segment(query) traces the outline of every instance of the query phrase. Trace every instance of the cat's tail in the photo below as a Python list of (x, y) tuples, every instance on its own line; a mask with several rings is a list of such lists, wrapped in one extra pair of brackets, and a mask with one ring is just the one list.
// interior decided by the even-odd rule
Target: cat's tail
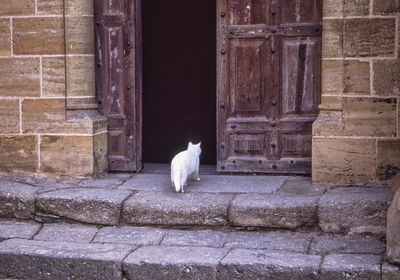
[(181, 189), (180, 182), (180, 175), (178, 170), (178, 173), (175, 169), (175, 172), (172, 168), (171, 173), (171, 182), (177, 193)]

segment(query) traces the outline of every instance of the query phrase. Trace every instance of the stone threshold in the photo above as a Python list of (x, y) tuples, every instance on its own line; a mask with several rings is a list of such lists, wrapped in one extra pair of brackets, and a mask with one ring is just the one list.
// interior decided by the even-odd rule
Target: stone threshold
[(222, 230), (183, 230), (149, 227), (117, 226), (100, 226), (69, 223), (42, 224), (32, 221), (24, 221), (12, 219), (0, 219), (0, 278), (35, 279), (193, 279), (378, 279), (388, 280), (398, 279), (400, 272), (399, 268), (384, 261), (385, 244), (377, 238), (370, 237), (337, 235), (311, 231), (292, 232), (280, 230), (254, 232), (232, 229)]
[(169, 174), (109, 174), (95, 179), (75, 179), (59, 181), (40, 180), (30, 177), (0, 177), (0, 218), (33, 219), (40, 222), (59, 221), (65, 220), (100, 225), (136, 225), (140, 226), (155, 225), (162, 226), (247, 227), (294, 230), (304, 228), (314, 228), (329, 233), (340, 233), (347, 234), (370, 233), (384, 238), (386, 227), (386, 212), (393, 196), (390, 187), (349, 187), (334, 185), (312, 184), (309, 177), (264, 176), (202, 175), (200, 182), (189, 181), (184, 193), (176, 193), (172, 190)]

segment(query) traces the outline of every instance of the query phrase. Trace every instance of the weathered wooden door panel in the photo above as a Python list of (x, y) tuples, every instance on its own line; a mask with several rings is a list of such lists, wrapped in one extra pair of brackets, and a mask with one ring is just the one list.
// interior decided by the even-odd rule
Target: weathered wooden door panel
[(136, 171), (140, 169), (140, 160), (141, 156), (140, 149), (140, 128), (139, 124), (140, 114), (140, 84), (135, 81), (135, 68), (139, 60), (136, 54), (135, 45), (138, 45), (135, 19), (140, 11), (134, 8), (140, 1), (128, 0), (95, 0), (95, 31), (96, 53), (96, 89), (100, 112), (108, 118), (108, 153), (109, 169), (115, 171)]
[(217, 170), (225, 172), (309, 173), (311, 169), (311, 133), (312, 123), (317, 115), (317, 107), (320, 97), (320, 60), (321, 38), (321, 0), (302, 1), (298, 0), (220, 0), (217, 7), (218, 29), (217, 47), (218, 117), (218, 155)]

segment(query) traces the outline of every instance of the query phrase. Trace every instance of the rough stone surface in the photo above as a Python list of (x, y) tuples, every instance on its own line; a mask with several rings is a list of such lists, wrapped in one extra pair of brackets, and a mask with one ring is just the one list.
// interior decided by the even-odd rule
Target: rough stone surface
[(388, 210), (387, 215), (387, 231), (386, 235), (387, 249), (387, 257), (389, 261), (395, 263), (400, 264), (400, 189), (398, 189)]
[(41, 1), (37, 1), (37, 6), (38, 14), (43, 15), (62, 14), (63, 14), (63, 1), (59, 0), (39, 0)]
[(116, 225), (119, 221), (120, 211), (122, 203), (132, 192), (126, 191), (111, 191), (104, 189), (94, 189), (96, 188), (87, 189), (81, 188), (83, 189), (75, 189), (72, 191), (68, 189), (62, 189), (42, 194), (38, 196), (36, 204), (38, 209), (46, 213), (50, 213), (78, 221), (90, 223)]
[(4, 0), (0, 0), (0, 16), (5, 16), (26, 15), (33, 15), (35, 11), (35, 0), (24, 0), (14, 1)]
[[(222, 193), (271, 193), (277, 190), (289, 178), (285, 176), (224, 176), (200, 175), (201, 180), (198, 182), (193, 181), (191, 177), (188, 180), (188, 186), (184, 188), (185, 192), (199, 192)], [(162, 191), (171, 192), (173, 189), (171, 183), (170, 175), (154, 174), (139, 174), (134, 177), (123, 184), (120, 188), (123, 189), (135, 190)]]
[(316, 209), (318, 197), (295, 196), (276, 194), (240, 194), (235, 197), (231, 204), (229, 211), (229, 220), (232, 224), (242, 226), (257, 226), (275, 228), (286, 228), (293, 229), (298, 227), (315, 225), (317, 216)]
[(311, 240), (311, 235), (307, 234), (287, 232), (281, 231), (275, 232), (260, 233), (252, 232), (237, 232), (229, 233), (226, 241), (224, 246), (228, 248), (236, 248), (259, 249), (286, 251), (301, 253), (307, 253), (308, 248)]
[(382, 265), (382, 280), (400, 280), (400, 267), (398, 266), (393, 265), (387, 262), (384, 262)]
[(344, 2), (344, 15), (347, 16), (365, 16), (369, 14), (369, 0), (347, 0), (345, 1)]
[(325, 257), (321, 269), (321, 280), (338, 280), (347, 279), (362, 280), (360, 279), (379, 280), (380, 278), (380, 269), (382, 258), (381, 256), (360, 254), (333, 254)]
[(330, 186), (326, 184), (312, 184), (311, 179), (312, 178), (306, 177), (291, 177), (279, 188), (278, 192), (282, 194), (292, 195), (297, 196), (295, 195), (304, 196), (319, 196), (321, 195), (328, 190)]
[(7, 97), (5, 96), (14, 97), (36, 97), (40, 96), (40, 62), (38, 58), (0, 58), (0, 65), (7, 65), (7, 67), (0, 67), (0, 96)]
[(342, 138), (313, 138), (312, 149), (312, 177), (314, 182), (318, 182), (353, 183), (358, 184), (370, 182), (376, 179), (376, 139)]
[(178, 225), (226, 225), (228, 208), (233, 195), (225, 194), (191, 193), (163, 193), (139, 191), (130, 197), (124, 204), (122, 218), (123, 222), (129, 224)]
[(391, 189), (386, 187), (376, 188), (352, 187), (334, 189), (329, 191), (322, 196), (319, 202), (319, 224), (322, 230), (326, 232), (343, 233), (372, 233), (384, 235), (386, 231), (386, 214), (389, 207), (392, 196)]
[(394, 60), (377, 60), (373, 62), (374, 75), (373, 86), (375, 90), (377, 95), (400, 95), (400, 59)]
[(79, 1), (71, 0), (67, 0), (66, 2), (65, 0), (66, 7), (65, 7), (67, 16), (68, 15), (91, 15), (95, 12), (93, 10), (94, 6), (92, 1), (90, 0), (83, 0)]
[(400, 139), (386, 140), (388, 139), (377, 139), (377, 156), (378, 178), (381, 180), (389, 180), (394, 178), (399, 173), (400, 169)]
[[(68, 96), (95, 96), (95, 65), (94, 56), (78, 56), (76, 57), (67, 57), (66, 61), (67, 63), (67, 80)], [(84, 36), (85, 38), (89, 36)]]
[(84, 187), (89, 187), (100, 188), (113, 189), (117, 187), (123, 183), (123, 181), (122, 179), (114, 178), (110, 178), (106, 177), (108, 178), (97, 178), (83, 181), (78, 184)]
[(180, 230), (169, 230), (166, 234), (162, 241), (161, 245), (171, 246), (197, 246), (212, 247), (216, 247), (221, 248), (224, 244), (226, 238), (226, 234), (220, 232), (209, 230), (190, 231)]
[(41, 225), (37, 223), (31, 222), (24, 222), (13, 220), (0, 220), (0, 241), (7, 239), (15, 238), (28, 239), (32, 238), (39, 230), (41, 227)]
[(65, 97), (65, 58), (61, 57), (42, 57), (43, 87), (43, 97)]
[(34, 238), (34, 240), (49, 241), (71, 242), (76, 243), (89, 243), (94, 237), (98, 230), (95, 226), (90, 226), (78, 224), (68, 224), (45, 224), (38, 234)]
[(110, 244), (90, 244), (59, 242), (49, 242), (29, 240), (12, 239), (0, 242), (0, 277), (6, 277), (28, 279), (47, 279), (51, 280), (58, 279), (116, 279), (122, 279), (121, 262), (133, 248), (127, 247), (126, 245)]
[(19, 108), (19, 101), (17, 100), (0, 100), (0, 131), (3, 133), (19, 133), (20, 131), (20, 125), (19, 117), (20, 119)]
[(228, 253), (226, 257), (222, 261), (218, 269), (218, 279), (249, 279), (253, 280), (258, 279), (281, 279), (283, 280), (318, 279), (318, 271), (321, 260), (320, 256), (283, 252), (263, 250), (234, 249)]
[(64, 54), (64, 28), (63, 19), (60, 17), (34, 17), (30, 18), (13, 18), (13, 46), (14, 54), (23, 55)]
[(94, 34), (94, 28), (93, 17), (66, 17), (66, 53), (69, 54), (94, 54), (94, 36), (89, 36), (86, 34)]
[(129, 279), (152, 279), (156, 280), (179, 279), (216, 279), (217, 273), (217, 268), (218, 264), (228, 251), (228, 249), (217, 248), (199, 247), (169, 246), (146, 246), (140, 248), (128, 256), (125, 260), (123, 266), (124, 271)]
[(387, 56), (394, 56), (395, 52), (395, 26), (396, 26), (394, 18), (359, 18), (355, 19), (347, 19), (344, 21), (343, 32), (344, 36), (343, 43), (343, 48), (344, 56), (349, 57), (364, 57)]
[(400, 12), (400, 2), (396, 0), (377, 0), (373, 1), (373, 12), (374, 14), (385, 15), (390, 15), (395, 14)]
[(0, 19), (0, 55), (4, 56), (9, 55), (11, 54), (10, 39), (11, 41), (10, 24), (10, 20), (6, 18), (4, 19)]
[(381, 98), (359, 97), (343, 97), (343, 116), (344, 128), (346, 135), (357, 136), (381, 136), (392, 137), (397, 135), (397, 98)]
[(2, 180), (0, 183), (0, 217), (5, 218), (10, 218), (29, 219), (35, 210), (35, 202), (36, 194), (38, 189), (29, 185), (19, 183), (15, 182), (6, 181)]
[(386, 248), (385, 243), (377, 239), (371, 238), (367, 238), (347, 236), (318, 236), (313, 238), (310, 248), (309, 252), (312, 254), (322, 255), (333, 254), (373, 254), (380, 255), (384, 254)]
[(339, 19), (334, 19), (330, 20), (324, 20), (323, 24), (322, 37), (322, 57), (326, 58), (337, 57), (343, 57), (343, 21)]
[(93, 242), (104, 243), (116, 243), (138, 245), (158, 245), (161, 241), (165, 234), (165, 230), (162, 230), (153, 228), (135, 227), (130, 227), (124, 226), (119, 228), (111, 227), (107, 227), (100, 229), (93, 241)]
[(323, 17), (342, 17), (343, 15), (344, 0), (324, 0), (323, 3)]

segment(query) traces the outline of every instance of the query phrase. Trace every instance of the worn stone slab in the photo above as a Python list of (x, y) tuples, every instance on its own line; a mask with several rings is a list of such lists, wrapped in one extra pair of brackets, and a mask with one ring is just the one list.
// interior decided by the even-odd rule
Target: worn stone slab
[(305, 226), (312, 226), (316, 224), (316, 213), (318, 197), (308, 196), (295, 196), (279, 194), (240, 194), (232, 201), (229, 213), (229, 222), (235, 225), (242, 226), (257, 226), (273, 228), (286, 228), (293, 229)]
[[(138, 190), (153, 191), (172, 192), (173, 190), (171, 183), (170, 175), (162, 174), (136, 174), (135, 176), (129, 179), (117, 189), (130, 190)], [(188, 183), (191, 184), (191, 182)]]
[(231, 248), (261, 249), (272, 250), (287, 251), (301, 253), (307, 253), (308, 248), (311, 241), (312, 235), (310, 234), (296, 233), (281, 231), (275, 231), (273, 232), (258, 233), (256, 232), (233, 232), (228, 234), (226, 242), (224, 247)]
[(123, 270), (129, 279), (150, 279), (154, 280), (181, 279), (216, 279), (217, 273), (217, 268), (218, 264), (228, 251), (228, 249), (219, 248), (197, 247), (173, 246), (144, 246), (129, 255), (125, 260), (123, 266)]
[(398, 189), (392, 201), (387, 213), (387, 230), (386, 234), (387, 250), (387, 257), (390, 262), (400, 264), (400, 189)]
[(117, 279), (122, 279), (121, 262), (131, 252), (133, 248), (126, 245), (112, 244), (87, 244), (79, 243), (39, 241), (18, 239), (10, 239), (0, 243), (0, 277), (6, 277), (26, 279), (47, 279), (51, 280), (60, 279), (102, 279), (106, 280)]
[(10, 218), (29, 219), (35, 210), (35, 200), (38, 188), (33, 187), (29, 185), (10, 181), (0, 180), (0, 218)]
[(382, 265), (382, 280), (400, 280), (400, 266), (393, 265), (387, 262), (384, 262)]
[(280, 187), (278, 192), (282, 194), (294, 195), (309, 196), (319, 196), (321, 195), (328, 190), (330, 186), (327, 184), (313, 184), (310, 177), (291, 177)]
[(164, 193), (140, 191), (134, 194), (124, 203), (122, 215), (122, 222), (127, 224), (148, 225), (226, 225), (228, 208), (230, 202), (233, 196), (228, 194), (188, 193)]
[(313, 239), (310, 248), (310, 253), (313, 254), (323, 255), (332, 254), (372, 254), (381, 255), (385, 253), (385, 243), (377, 239), (373, 238), (367, 238), (351, 236), (318, 236)]
[(42, 229), (40, 231), (34, 238), (34, 240), (49, 241), (71, 242), (78, 243), (90, 243), (93, 238), (99, 229), (94, 226), (91, 226), (79, 224), (70, 224), (65, 223), (61, 224), (44, 224)]
[(321, 260), (320, 256), (278, 251), (260, 250), (234, 249), (222, 260), (218, 268), (218, 279), (249, 279), (253, 280), (258, 279), (280, 279), (285, 280), (314, 279), (318, 279), (318, 271)]
[(360, 279), (379, 280), (380, 278), (381, 265), (382, 257), (377, 255), (357, 254), (333, 254), (325, 257), (323, 263), (321, 267), (321, 273), (320, 280), (336, 280), (349, 279), (356, 280)]
[(39, 230), (41, 227), (41, 225), (37, 223), (25, 221), (21, 222), (22, 221), (8, 220), (0, 220), (0, 241), (7, 239), (15, 238), (28, 239), (32, 238)]
[(82, 186), (87, 187), (104, 188), (113, 189), (117, 187), (123, 183), (123, 181), (122, 179), (114, 178), (110, 178), (104, 177), (106, 178), (97, 178), (89, 180), (82, 181), (80, 184)]
[(128, 191), (111, 191), (106, 189), (86, 188), (79, 189), (63, 189), (41, 194), (37, 197), (37, 207), (40, 211), (53, 214), (74, 220), (83, 222), (108, 225), (114, 225), (118, 224), (122, 202), (132, 193)]
[(195, 246), (216, 247), (221, 248), (224, 243), (226, 238), (226, 234), (222, 232), (215, 231), (209, 230), (189, 230), (191, 231), (185, 230), (169, 230), (166, 234), (162, 241), (161, 245), (172, 246)]
[(93, 241), (97, 243), (115, 243), (137, 245), (158, 245), (162, 239), (165, 234), (165, 230), (153, 228), (135, 227), (124, 226), (122, 227), (105, 227), (100, 229)]
[(347, 187), (334, 189), (329, 191), (322, 196), (319, 202), (319, 224), (322, 230), (326, 232), (343, 233), (362, 233), (367, 232), (377, 234), (384, 235), (386, 231), (386, 214), (389, 207), (392, 196), (391, 191), (389, 187), (370, 188), (362, 187)]

